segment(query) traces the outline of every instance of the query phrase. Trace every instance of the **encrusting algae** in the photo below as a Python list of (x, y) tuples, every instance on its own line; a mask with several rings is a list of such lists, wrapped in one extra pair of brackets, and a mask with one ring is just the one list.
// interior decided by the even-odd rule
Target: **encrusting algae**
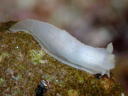
[(105, 77), (98, 79), (91, 75), (87, 73), (63, 64), (56, 60), (52, 57), (45, 53), (31, 35), (28, 34), (23, 32), (11, 33), (8, 30), (9, 26), (7, 25), (8, 23), (4, 24), (1, 24), (0, 41), (0, 96), (35, 96), (35, 90), (37, 86), (41, 80), (45, 80), (49, 82), (47, 92), (43, 95), (46, 96), (121, 96), (121, 94), (125, 92), (124, 91), (120, 85), (119, 83), (115, 82), (115, 81), (114, 77), (109, 78)]

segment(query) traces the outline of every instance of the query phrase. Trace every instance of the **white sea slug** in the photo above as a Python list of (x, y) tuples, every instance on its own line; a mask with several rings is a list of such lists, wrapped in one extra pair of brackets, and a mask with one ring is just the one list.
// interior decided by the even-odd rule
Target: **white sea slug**
[(90, 46), (87, 45), (81, 42), (74, 37), (70, 34), (64, 30), (58, 28), (52, 25), (45, 22), (38, 21), (36, 20), (28, 19), (19, 22), (10, 28), (10, 31), (14, 32), (21, 31), (27, 32), (31, 34), (39, 43), (48, 54), (52, 56), (59, 61), (63, 63), (79, 69), (90, 73), (93, 74), (99, 73), (104, 74), (108, 73), (115, 65), (114, 62), (114, 55), (110, 52), (108, 51), (104, 48), (97, 48)]

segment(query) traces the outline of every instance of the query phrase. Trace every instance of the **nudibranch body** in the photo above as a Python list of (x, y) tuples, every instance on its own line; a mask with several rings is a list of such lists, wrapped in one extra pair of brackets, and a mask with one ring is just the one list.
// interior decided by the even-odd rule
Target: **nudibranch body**
[(111, 70), (115, 66), (114, 63), (114, 55), (110, 52), (108, 51), (104, 48), (97, 48), (84, 44), (67, 32), (52, 25), (45, 22), (43, 22), (36, 20), (28, 19), (19, 22), (10, 28), (10, 31), (14, 32), (21, 31), (27, 32), (31, 34), (39, 43), (42, 47), (48, 54), (52, 56), (59, 61), (63, 63), (71, 66), (88, 72), (94, 74), (98, 73), (105, 74)]

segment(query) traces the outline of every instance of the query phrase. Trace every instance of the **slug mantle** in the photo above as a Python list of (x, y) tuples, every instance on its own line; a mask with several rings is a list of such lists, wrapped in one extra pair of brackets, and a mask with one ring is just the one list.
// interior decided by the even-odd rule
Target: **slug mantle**
[(67, 32), (52, 25), (47, 23), (36, 20), (28, 19), (19, 22), (10, 28), (10, 31), (13, 32), (22, 31), (27, 32), (33, 36), (39, 43), (44, 50), (50, 55), (52, 56), (59, 61), (63, 63), (79, 69), (82, 70), (86, 71), (92, 74), (101, 73), (101, 74), (105, 74), (109, 72), (115, 66), (114, 61), (114, 55), (110, 52), (108, 51), (104, 48), (95, 48), (91, 46), (84, 44)]

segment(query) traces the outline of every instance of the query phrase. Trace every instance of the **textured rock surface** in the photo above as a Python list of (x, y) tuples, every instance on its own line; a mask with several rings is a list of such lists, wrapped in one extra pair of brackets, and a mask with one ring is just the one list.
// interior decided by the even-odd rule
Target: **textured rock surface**
[[(45, 53), (40, 47), (37, 42), (33, 39), (33, 37), (25, 33), (21, 32), (14, 33), (4, 32), (4, 28), (0, 33), (0, 96), (35, 96), (35, 90), (37, 86), (41, 80), (45, 80), (50, 83), (48, 85), (48, 90), (45, 94), (45, 96), (120, 96), (123, 92), (123, 90), (120, 85), (116, 81), (115, 83), (115, 79), (113, 76), (109, 79), (105, 77), (98, 79), (91, 75), (87, 73), (68, 66), (59, 62)], [(0, 29), (3, 28), (2, 26)]]

